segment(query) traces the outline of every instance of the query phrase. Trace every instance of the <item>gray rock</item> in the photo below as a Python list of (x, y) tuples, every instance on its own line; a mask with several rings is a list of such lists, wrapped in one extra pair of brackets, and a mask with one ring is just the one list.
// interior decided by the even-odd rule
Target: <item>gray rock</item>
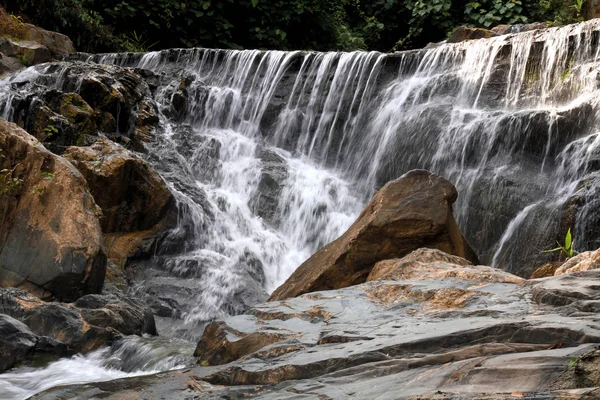
[(150, 377), (54, 389), (33, 398), (82, 397), (122, 398), (143, 391), (146, 399), (173, 398), (251, 398), (272, 399), (324, 398), (397, 399), (412, 398), (451, 399), (593, 399), (600, 395), (598, 373), (600, 326), (597, 319), (600, 295), (596, 289), (600, 282), (600, 270), (528, 281), (495, 268), (471, 265), (464, 260), (454, 265), (439, 253), (421, 252), (408, 257), (393, 274), (395, 280), (373, 281), (342, 289), (308, 294), (287, 300), (262, 304), (251, 309), (247, 314), (212, 323), (206, 329), (197, 349), (201, 366), (186, 371), (174, 371)]
[(153, 315), (147, 305), (140, 300), (120, 295), (90, 295), (80, 298), (76, 303), (70, 304), (45, 302), (21, 290), (10, 288), (0, 290), (0, 314), (4, 314), (20, 321), (37, 337), (46, 337), (42, 342), (40, 338), (35, 341), (36, 351), (62, 347), (85, 353), (111, 343), (123, 335), (157, 334)]
[(10, 57), (14, 57), (18, 59), (27, 66), (34, 65), (51, 61), (52, 56), (48, 48), (34, 41), (21, 41), (17, 42), (7, 38), (2, 38), (0, 41), (0, 52)]
[(286, 160), (274, 151), (269, 149), (262, 149), (259, 156), (262, 166), (260, 178), (257, 189), (250, 201), (249, 205), (253, 212), (260, 217), (271, 226), (276, 226), (277, 222), (276, 217), (281, 193), (288, 175)]
[(20, 71), (26, 68), (20, 61), (20, 60), (14, 57), (9, 57), (1, 53), (0, 54), (0, 77), (3, 78), (7, 76), (7, 75), (11, 75)]
[(26, 359), (28, 355), (34, 348), (38, 339), (36, 335), (32, 333), (26, 325), (7, 315), (0, 314), (0, 372), (6, 371)]

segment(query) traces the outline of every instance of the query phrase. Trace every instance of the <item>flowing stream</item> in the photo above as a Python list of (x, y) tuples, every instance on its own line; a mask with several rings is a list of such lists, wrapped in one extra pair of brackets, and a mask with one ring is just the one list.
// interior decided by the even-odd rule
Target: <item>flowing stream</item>
[[(525, 276), (553, 256), (539, 251), (551, 247), (571, 227), (578, 251), (600, 248), (600, 214), (597, 210), (600, 186), (600, 136), (597, 131), (600, 78), (600, 21), (592, 20), (584, 23), (387, 55), (373, 52), (333, 53), (213, 50), (207, 49), (171, 50), (142, 54), (79, 55), (80, 60), (151, 70), (160, 80), (154, 97), (161, 110), (162, 133), (145, 156), (175, 194), (179, 203), (181, 231), (186, 231), (186, 249), (175, 256), (156, 256), (131, 291), (147, 298), (157, 312), (161, 335), (195, 341), (207, 321), (243, 311), (248, 305), (262, 300), (316, 250), (340, 235), (350, 226), (374, 192), (388, 181), (416, 167), (431, 170), (454, 182), (460, 195), (454, 211), (461, 228), (478, 253), (482, 262)], [(0, 376), (0, 390), (21, 397), (57, 384), (53, 375), (62, 370), (67, 383), (112, 379), (184, 366), (183, 351), (145, 353), (152, 363), (125, 368), (110, 363), (110, 351), (106, 349), (90, 355), (54, 363), (45, 369), (16, 371)], [(41, 65), (28, 70), (4, 82), (1, 109), (10, 120), (12, 98), (16, 95), (15, 82), (37, 80), (40, 84), (61, 86), (60, 73)], [(187, 100), (175, 110), (173, 105), (183, 90)], [(99, 369), (79, 373), (81, 362)]]

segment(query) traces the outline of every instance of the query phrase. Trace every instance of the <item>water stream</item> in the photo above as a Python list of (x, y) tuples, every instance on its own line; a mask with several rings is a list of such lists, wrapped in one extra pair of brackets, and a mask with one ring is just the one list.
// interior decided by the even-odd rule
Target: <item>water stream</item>
[[(155, 309), (174, 311), (158, 314), (161, 335), (195, 341), (205, 322), (241, 311), (279, 286), (303, 260), (347, 229), (375, 191), (389, 180), (415, 168), (425, 168), (446, 177), (458, 187), (459, 198), (454, 211), (461, 228), (484, 262), (524, 276), (553, 256), (539, 251), (552, 246), (571, 227), (579, 251), (600, 248), (600, 215), (597, 210), (599, 179), (598, 90), (600, 86), (600, 22), (593, 20), (580, 24), (440, 46), (432, 49), (386, 55), (372, 52), (336, 53), (213, 50), (207, 49), (169, 50), (144, 54), (79, 55), (82, 61), (148, 69), (161, 78), (154, 97), (161, 110), (162, 135), (150, 146), (146, 159), (160, 173), (177, 197), (180, 211), (180, 229), (188, 231), (185, 250), (176, 256), (156, 257), (131, 292), (147, 297)], [(108, 349), (86, 356), (58, 362), (43, 370), (11, 372), (0, 376), (0, 390), (19, 394), (43, 390), (57, 371), (76, 370), (82, 361), (99, 368), (93, 377), (71, 373), (68, 383), (108, 379), (173, 368), (179, 364), (163, 354), (147, 356), (161, 361), (127, 370), (107, 367)], [(12, 98), (19, 94), (13, 83), (32, 80), (61, 88), (60, 72), (42, 65), (27, 70), (3, 83), (1, 111), (10, 120)], [(174, 97), (184, 84), (187, 100), (183, 108), (173, 112)]]

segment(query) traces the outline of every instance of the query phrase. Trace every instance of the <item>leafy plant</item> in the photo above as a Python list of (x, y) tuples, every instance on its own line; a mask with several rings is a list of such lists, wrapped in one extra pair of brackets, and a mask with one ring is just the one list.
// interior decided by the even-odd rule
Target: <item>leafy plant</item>
[[(14, 176), (15, 171), (19, 164), (16, 164), (12, 169), (6, 168), (0, 170), (0, 195), (8, 195), (12, 194), (17, 191), (24, 181), (20, 178)], [(0, 149), (0, 161), (6, 157), (2, 153), (2, 149)]]
[(121, 46), (125, 51), (130, 52), (148, 52), (150, 49), (158, 44), (158, 41), (148, 45), (148, 40), (145, 39), (142, 34), (138, 34), (135, 30), (132, 32), (128, 33), (121, 36)]
[(50, 172), (43, 171), (42, 173), (41, 171), (41, 175), (43, 179), (44, 180), (52, 180), (55, 176), (55, 174)]
[(555, 252), (560, 251), (567, 259), (571, 258), (578, 253), (574, 248), (574, 242), (572, 241), (572, 237), (570, 228), (569, 228), (565, 237), (564, 244), (565, 245), (561, 245), (557, 240), (558, 247), (553, 249), (545, 250), (542, 252), (546, 253)]
[(43, 131), (45, 137), (44, 140), (50, 138), (55, 135), (59, 132), (57, 128), (56, 127), (52, 125), (49, 125), (45, 127)]
[(577, 20), (579, 21), (583, 19), (582, 13), (584, 4), (586, 0), (575, 0), (574, 4), (571, 6), (574, 11), (575, 11)]

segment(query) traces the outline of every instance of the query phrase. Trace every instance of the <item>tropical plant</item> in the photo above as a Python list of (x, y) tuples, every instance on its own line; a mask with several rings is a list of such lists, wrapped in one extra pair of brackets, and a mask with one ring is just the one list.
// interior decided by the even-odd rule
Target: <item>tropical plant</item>
[(574, 248), (574, 242), (572, 238), (570, 227), (567, 232), (564, 240), (564, 244), (562, 246), (557, 240), (558, 247), (551, 249), (542, 251), (545, 253), (557, 252), (558, 251), (562, 253), (567, 259), (571, 258), (578, 253)]

